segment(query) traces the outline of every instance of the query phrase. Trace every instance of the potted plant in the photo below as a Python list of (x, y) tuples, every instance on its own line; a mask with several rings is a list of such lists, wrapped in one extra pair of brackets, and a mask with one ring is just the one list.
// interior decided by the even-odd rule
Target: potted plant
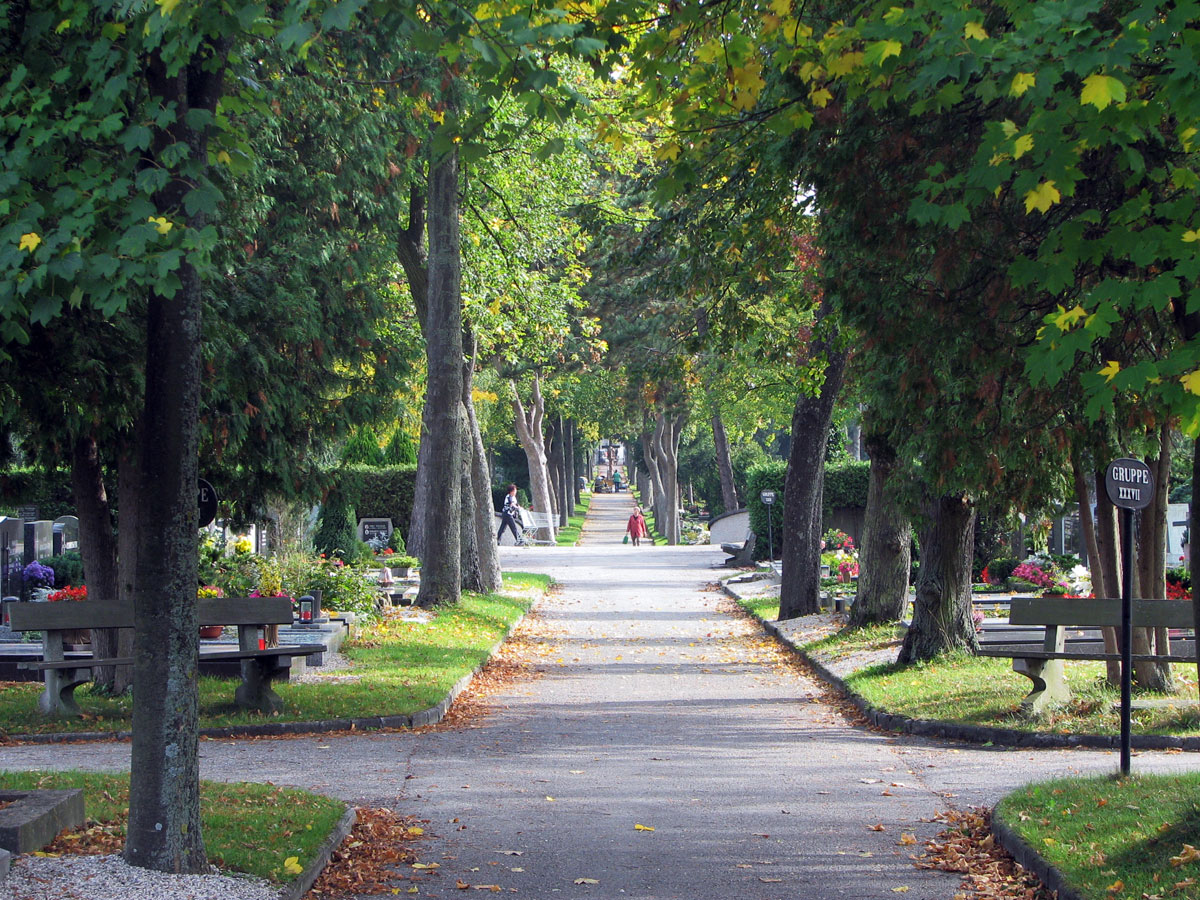
[[(79, 602), (87, 599), (87, 589), (85, 585), (78, 586), (66, 586), (60, 589), (52, 591), (47, 594), (46, 600), (50, 602)], [(63, 640), (65, 646), (91, 645), (91, 629), (81, 628), (64, 630)]]
[[(213, 639), (220, 638), (223, 632), (224, 625), (201, 625), (199, 628), (199, 636), (204, 639)], [(198, 599), (208, 599), (222, 597), (222, 592), (219, 587), (211, 585), (206, 585), (198, 588), (197, 593)]]
[(411, 577), (415, 569), (419, 567), (419, 560), (415, 557), (403, 555), (398, 555), (389, 558), (388, 565), (394, 577), (399, 578), (407, 578)]

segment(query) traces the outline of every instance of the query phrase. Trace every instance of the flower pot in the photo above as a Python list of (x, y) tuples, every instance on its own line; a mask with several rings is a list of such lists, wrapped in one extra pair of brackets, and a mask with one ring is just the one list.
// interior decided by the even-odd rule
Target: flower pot
[(200, 626), (199, 631), (200, 638), (205, 639), (213, 639), (220, 638), (223, 632), (224, 626), (218, 625), (209, 625), (205, 626)]

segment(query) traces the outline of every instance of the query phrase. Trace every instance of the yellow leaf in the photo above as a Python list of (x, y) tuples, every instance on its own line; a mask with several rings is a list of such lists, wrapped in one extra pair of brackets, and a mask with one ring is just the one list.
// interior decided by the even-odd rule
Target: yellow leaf
[(1106, 890), (1110, 893), (1117, 893), (1123, 890), (1124, 886), (1123, 881), (1117, 880), (1112, 884), (1108, 886)]
[(31, 232), (22, 235), (19, 241), (18, 250), (28, 250), (31, 254), (39, 246), (42, 241), (41, 237), (36, 233)]
[(678, 157), (680, 153), (680, 148), (677, 143), (671, 142), (657, 149), (654, 154), (655, 159), (661, 161), (668, 160), (675, 161)]
[(634, 829), (638, 831), (652, 832), (656, 829), (650, 826), (646, 826), (641, 824), (635, 824)]
[(724, 56), (725, 50), (724, 46), (720, 41), (714, 40), (701, 46), (697, 51), (696, 55), (698, 60), (705, 63), (712, 63)]
[(1043, 841), (1046, 846), (1052, 846), (1056, 844), (1056, 840), (1053, 838), (1046, 837), (1048, 838), (1043, 838)]
[(1200, 395), (1200, 369), (1184, 375), (1180, 377), (1180, 381), (1185, 390), (1196, 395)]
[(820, 88), (811, 92), (809, 99), (817, 108), (825, 108), (833, 96), (830, 91), (824, 88)]
[(1189, 243), (1200, 240), (1200, 230), (1189, 230), (1184, 233), (1182, 237), (1182, 241)]
[(786, 16), (791, 10), (791, 0), (771, 0), (770, 7), (773, 13), (779, 16)]
[(292, 856), (285, 859), (284, 866), (285, 873), (294, 875), (299, 874), (303, 871), (303, 868), (299, 865), (297, 856)]
[(859, 52), (849, 52), (844, 54), (836, 60), (831, 61), (828, 68), (831, 75), (838, 76), (849, 74), (863, 62), (863, 54)]
[(1001, 124), (1001, 128), (1007, 138), (1013, 138), (1018, 134), (1019, 128), (1014, 121), (1005, 119)]
[(573, 883), (577, 885), (586, 884), (599, 884), (599, 881), (597, 879), (587, 878), (576, 878)]
[(216, 158), (217, 162), (227, 165), (231, 163), (231, 158), (227, 151), (222, 150), (217, 153)]
[(1032, 135), (1027, 134), (1019, 136), (1014, 143), (1013, 159), (1018, 159), (1033, 148), (1034, 144), (1034, 140)]
[(436, 863), (413, 863), (411, 867), (418, 870), (430, 870), (440, 868), (440, 864)]
[(445, 119), (445, 115), (444, 111), (433, 111), (432, 116), (433, 120), (438, 124), (443, 124)]
[(966, 24), (964, 31), (964, 38), (982, 41), (988, 39), (988, 34), (985, 28), (979, 22), (970, 22)]
[(901, 845), (911, 845), (916, 843), (917, 841), (915, 834), (909, 833), (902, 833), (899, 843)]
[(1010, 94), (1013, 96), (1021, 96), (1036, 84), (1036, 75), (1033, 73), (1017, 73), (1013, 78), (1010, 87)]
[(909, 886), (899, 886), (891, 889), (892, 893), (905, 893), (909, 891)]
[(1120, 370), (1120, 363), (1114, 360), (1110, 360), (1105, 367), (1104, 367), (1097, 373), (1105, 377), (1107, 381), (1111, 382), (1113, 378)]
[(1088, 76), (1085, 80), (1080, 96), (1081, 104), (1091, 104), (1101, 111), (1113, 102), (1122, 103), (1126, 100), (1126, 87), (1120, 80), (1112, 76), (1102, 75), (1097, 73)]
[(155, 225), (156, 231), (161, 235), (165, 235), (169, 233), (173, 227), (173, 223), (169, 221), (166, 217), (160, 216), (156, 217), (148, 217), (148, 221)]
[(423, 828), (416, 826), (412, 826), (407, 829), (407, 834), (411, 836), (416, 836), (423, 835), (424, 831)]
[(1068, 311), (1059, 305), (1060, 314), (1055, 317), (1054, 323), (1060, 331), (1065, 332), (1078, 323), (1078, 321), (1086, 316), (1086, 312), (1078, 303), (1074, 308)]
[(156, 0), (156, 2), (164, 16), (171, 15), (174, 10), (182, 0)]
[(407, 893), (414, 894), (418, 893), (419, 889), (415, 885), (407, 889)]
[(1183, 149), (1187, 152), (1191, 152), (1193, 149), (1192, 139), (1196, 136), (1198, 130), (1194, 127), (1189, 127), (1180, 132), (1179, 137)]
[(888, 58), (894, 56), (898, 56), (902, 53), (903, 45), (900, 41), (892, 40), (876, 41), (871, 44), (867, 51), (877, 65), (881, 65)]
[(1028, 192), (1025, 197), (1025, 205), (1027, 214), (1035, 210), (1044, 213), (1048, 211), (1050, 207), (1061, 201), (1061, 194), (1055, 186), (1055, 181), (1047, 181), (1042, 183), (1036, 188)]
[[(1188, 863), (1192, 863), (1200, 861), (1200, 851), (1195, 846), (1188, 844), (1184, 844), (1183, 849), (1180, 855), (1170, 858), (1170, 863), (1172, 867), (1178, 867)], [(1195, 375), (1198, 373), (1191, 373)]]

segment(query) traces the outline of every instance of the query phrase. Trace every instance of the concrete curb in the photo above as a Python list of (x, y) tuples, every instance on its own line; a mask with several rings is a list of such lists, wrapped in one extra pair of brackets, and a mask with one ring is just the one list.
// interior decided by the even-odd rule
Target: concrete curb
[[(946, 721), (914, 718), (877, 709), (847, 686), (841, 678), (829, 670), (821, 661), (790, 642), (774, 623), (755, 616), (766, 631), (806, 662), (823, 681), (839, 690), (873, 726), (894, 732), (983, 744), (991, 744), (1025, 748), (1071, 748), (1118, 749), (1119, 735), (1069, 734), (1031, 732), (1008, 728), (973, 725)], [(1131, 742), (1133, 749), (1148, 750), (1175, 749), (1200, 753), (1200, 737), (1153, 735), (1133, 735)], [(723, 585), (724, 592), (736, 601), (738, 596)]]
[(298, 900), (306, 894), (329, 862), (333, 854), (350, 833), (357, 820), (356, 811), (349, 807), (319, 847), (313, 859), (296, 880), (288, 884), (280, 891), (279, 900)]
[(1056, 893), (1058, 900), (1085, 900), (1072, 886), (1061, 871), (1049, 863), (1022, 838), (1005, 823), (999, 820), (993, 812), (991, 827), (992, 834), (1022, 867), (1036, 875), (1047, 889)]

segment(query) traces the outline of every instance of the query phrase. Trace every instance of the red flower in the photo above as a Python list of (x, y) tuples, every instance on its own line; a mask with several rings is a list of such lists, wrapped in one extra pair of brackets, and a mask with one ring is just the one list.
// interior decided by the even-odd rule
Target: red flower
[(48, 594), (47, 600), (51, 602), (66, 601), (82, 601), (87, 599), (87, 589), (85, 584), (77, 587), (68, 586)]

